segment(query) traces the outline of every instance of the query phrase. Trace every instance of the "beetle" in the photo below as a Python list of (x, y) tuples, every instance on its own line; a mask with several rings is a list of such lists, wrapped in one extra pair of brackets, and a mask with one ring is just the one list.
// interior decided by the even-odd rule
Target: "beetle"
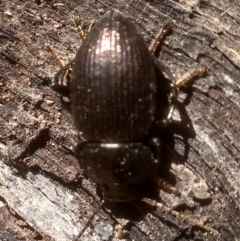
[(159, 150), (159, 141), (156, 136), (150, 135), (156, 123), (157, 95), (157, 88), (154, 59), (148, 49), (144, 40), (130, 21), (117, 11), (109, 10), (93, 27), (80, 47), (74, 60), (73, 71), (70, 83), (66, 87), (58, 84), (58, 73), (55, 77), (55, 82), (52, 88), (56, 90), (61, 89), (61, 94), (70, 95), (71, 112), (76, 128), (79, 133), (79, 140), (74, 149), (78, 153), (80, 165), (90, 179), (100, 186), (105, 201), (126, 201), (137, 198), (132, 195), (136, 185), (155, 174), (158, 164), (152, 149)]
[[(143, 38), (137, 31), (132, 23), (118, 11), (110, 10), (93, 26), (77, 52), (76, 57), (56, 74), (52, 88), (63, 96), (69, 97), (71, 106), (71, 112), (79, 137), (74, 149), (78, 156), (80, 165), (87, 177), (97, 184), (100, 188), (103, 200), (110, 202), (122, 202), (134, 200), (141, 200), (150, 204), (152, 203), (140, 196), (139, 189), (145, 180), (155, 178), (161, 159), (161, 141), (157, 135), (159, 126), (171, 117), (178, 88), (194, 76), (205, 72), (205, 68), (192, 72), (176, 82), (168, 69), (152, 56), (156, 48), (167, 29), (160, 31), (154, 43), (148, 49)], [(73, 69), (71, 78), (66, 85), (59, 83), (59, 76), (73, 64)], [(168, 86), (161, 84), (167, 79)], [(194, 224), (200, 225), (196, 221)]]

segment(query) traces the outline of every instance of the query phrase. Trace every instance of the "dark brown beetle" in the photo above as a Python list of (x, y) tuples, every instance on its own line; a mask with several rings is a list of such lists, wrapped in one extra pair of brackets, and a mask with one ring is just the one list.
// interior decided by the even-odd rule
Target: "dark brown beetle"
[[(176, 84), (171, 74), (167, 69), (157, 61), (152, 55), (163, 34), (161, 31), (154, 44), (148, 49), (142, 37), (130, 21), (117, 11), (109, 10), (93, 27), (80, 47), (74, 60), (69, 63), (56, 74), (52, 88), (58, 92), (70, 98), (72, 116), (79, 135), (79, 139), (75, 149), (79, 157), (80, 166), (84, 169), (86, 175), (101, 188), (104, 201), (121, 201), (140, 200), (162, 208), (161, 204), (156, 204), (139, 195), (139, 186), (147, 179), (154, 178), (160, 161), (160, 141), (155, 131), (162, 122), (170, 118), (173, 106), (171, 102), (176, 96), (177, 88), (183, 84), (190, 78), (204, 71), (203, 69), (192, 72)], [(71, 80), (67, 85), (59, 84), (58, 76), (73, 63), (73, 72)], [(169, 95), (161, 87), (162, 78), (168, 79)], [(183, 216), (188, 220), (213, 232), (211, 228)], [(161, 78), (157, 78), (157, 72), (161, 73)]]
[[(125, 201), (137, 198), (133, 194), (134, 186), (154, 175), (159, 163), (155, 159), (155, 155), (149, 147), (148, 143), (156, 143), (157, 137), (149, 135), (156, 122), (156, 112), (157, 102), (162, 100), (156, 100), (157, 89), (154, 60), (143, 39), (130, 21), (117, 11), (110, 10), (93, 27), (79, 49), (74, 61), (72, 78), (70, 85), (70, 92), (71, 112), (80, 137), (75, 149), (79, 155), (80, 165), (84, 170), (89, 178), (99, 185), (103, 193), (103, 199), (110, 201)], [(58, 86), (58, 73), (53, 88), (58, 90), (67, 86)]]

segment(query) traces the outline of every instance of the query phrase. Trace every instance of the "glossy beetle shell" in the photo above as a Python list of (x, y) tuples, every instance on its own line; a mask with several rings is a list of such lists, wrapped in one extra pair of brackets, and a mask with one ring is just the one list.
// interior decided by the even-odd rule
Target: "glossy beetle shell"
[(94, 182), (100, 186), (104, 200), (111, 201), (128, 201), (134, 199), (138, 196), (135, 189), (138, 184), (155, 175), (157, 169), (158, 163), (154, 158), (154, 155), (149, 148), (141, 143), (136, 143), (115, 144), (109, 144), (89, 143), (80, 151), (79, 156), (80, 164), (83, 169), (85, 174)]
[(71, 84), (71, 102), (73, 119), (77, 129), (85, 140), (89, 142), (114, 143), (142, 140), (147, 135), (155, 120), (156, 100), (156, 80), (154, 68), (153, 59), (142, 37), (136, 30), (134, 26), (128, 19), (124, 17), (117, 11), (111, 10), (106, 13), (94, 26), (89, 33), (77, 53), (73, 70), (73, 76)]

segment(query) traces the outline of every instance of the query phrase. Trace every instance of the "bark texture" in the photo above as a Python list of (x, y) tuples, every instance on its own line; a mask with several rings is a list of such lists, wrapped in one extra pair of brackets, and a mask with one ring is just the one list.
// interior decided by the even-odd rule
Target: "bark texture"
[[(195, 82), (192, 87), (187, 89), (187, 95), (180, 94), (179, 101), (186, 111), (191, 135), (180, 135), (180, 129), (174, 132), (174, 143), (175, 157), (161, 160), (168, 165), (168, 181), (182, 191), (182, 198), (159, 191), (162, 202), (199, 220), (204, 221), (219, 231), (220, 235), (215, 236), (158, 210), (147, 211), (143, 208), (132, 213), (119, 206), (101, 210), (85, 233), (81, 240), (118, 240), (127, 229), (128, 233), (122, 236), (126, 240), (226, 240), (231, 241), (240, 239), (240, 93), (240, 4), (238, 0), (171, 0), (160, 1), (120, 0), (100, 0), (52, 1), (44, 0), (26, 1), (16, 0), (12, 1), (0, 0), (0, 166), (0, 240), (55, 240), (59, 241), (72, 240), (80, 231), (100, 201), (94, 184), (85, 178), (77, 182), (75, 178), (80, 172), (79, 164), (71, 149), (75, 134), (71, 116), (63, 108), (58, 95), (49, 87), (58, 67), (43, 47), (47, 44), (53, 47), (66, 63), (73, 58), (80, 44), (74, 28), (73, 19), (79, 16), (83, 21), (83, 26), (86, 31), (92, 20), (97, 20), (110, 8), (118, 9), (132, 20), (149, 44), (160, 27), (170, 19), (174, 22), (172, 33), (166, 38), (159, 57), (177, 78), (194, 67), (206, 66), (208, 70), (207, 75)], [(187, 121), (176, 110), (173, 118), (181, 123)]]

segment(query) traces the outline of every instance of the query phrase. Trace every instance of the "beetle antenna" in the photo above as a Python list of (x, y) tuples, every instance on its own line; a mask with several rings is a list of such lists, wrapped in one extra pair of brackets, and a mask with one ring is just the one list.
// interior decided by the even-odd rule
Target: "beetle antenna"
[(74, 238), (73, 241), (78, 241), (79, 237), (80, 239), (81, 237), (85, 231), (91, 223), (94, 218), (99, 211), (103, 206), (105, 202), (104, 201), (103, 199), (100, 204), (97, 206), (89, 219), (81, 231), (77, 236), (77, 237)]
[(169, 213), (176, 217), (180, 219), (182, 219), (190, 224), (195, 225), (205, 230), (214, 234), (214, 235), (218, 235), (220, 233), (215, 229), (213, 229), (213, 228), (209, 226), (204, 224), (203, 222), (197, 221), (197, 220), (192, 218), (187, 215), (180, 213), (161, 203), (155, 201), (147, 198), (142, 198), (141, 201), (146, 203), (154, 207), (156, 207), (162, 210), (167, 213)]

